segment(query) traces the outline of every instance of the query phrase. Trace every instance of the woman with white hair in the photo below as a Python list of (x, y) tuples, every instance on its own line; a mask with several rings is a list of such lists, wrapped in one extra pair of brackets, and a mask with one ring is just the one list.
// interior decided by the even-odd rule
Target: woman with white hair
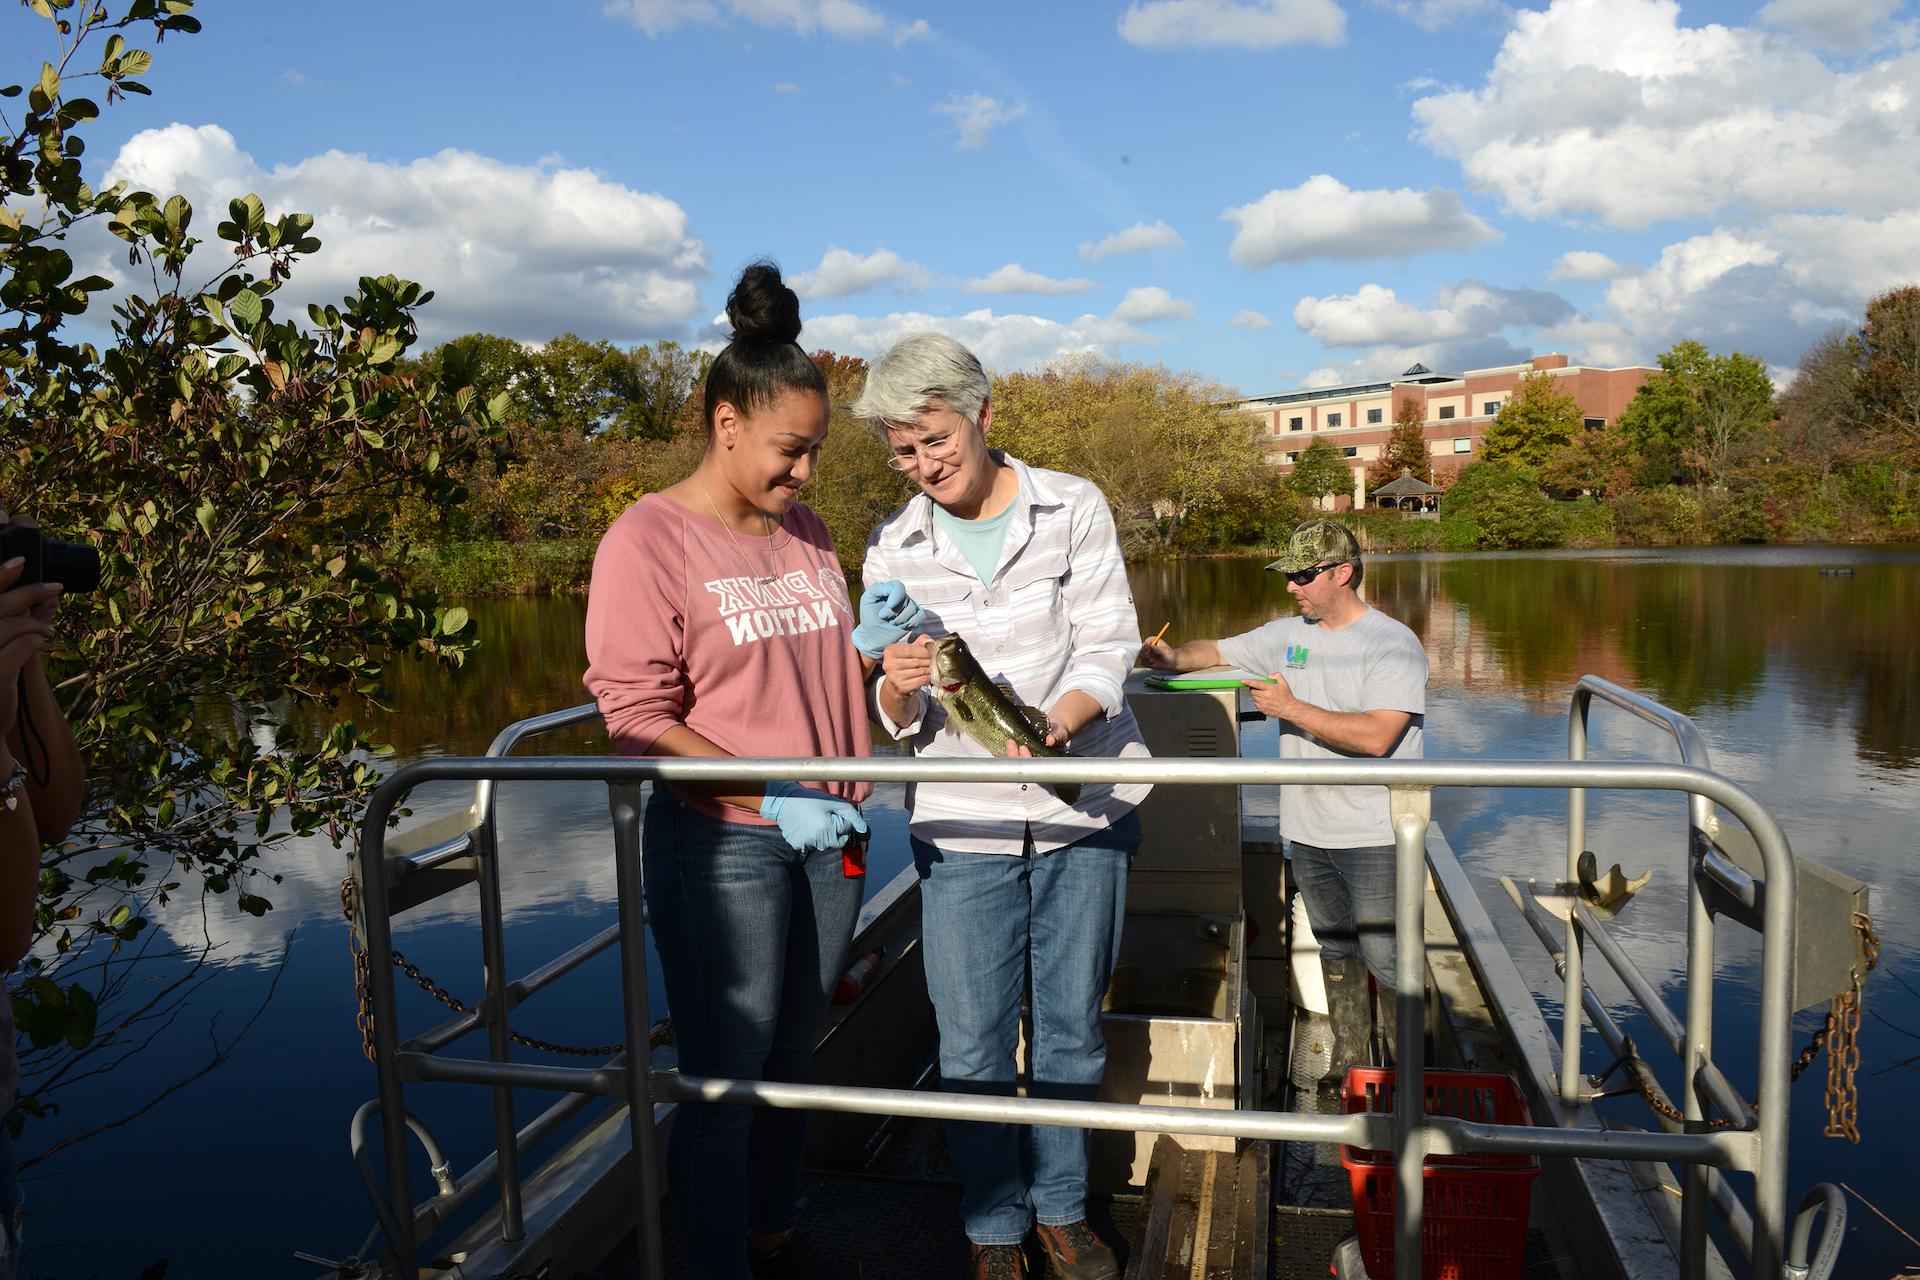
[[(1047, 743), (1083, 756), (1144, 756), (1148, 753), (1121, 691), (1141, 639), (1112, 516), (1098, 488), (1076, 476), (1034, 468), (986, 445), (992, 421), (987, 376), (973, 353), (943, 334), (906, 337), (874, 364), (853, 413), (872, 425), (921, 492), (888, 517), (870, 538), (863, 572), (868, 585), (898, 579), (924, 612), (917, 641), (887, 646), (876, 697), (884, 726), (923, 757), (983, 756), (986, 750), (950, 726), (930, 695), (932, 637), (959, 633), (988, 675), (1048, 718)], [(1106, 1054), (1098, 1010), (1117, 958), (1129, 863), (1140, 839), (1136, 809), (1146, 785), (1084, 785), (1071, 805), (1042, 784), (918, 783), (907, 790), (912, 843), (922, 890), (925, 970), (939, 1025), (941, 1074), (949, 1088), (988, 1094), (1014, 1093), (1022, 992), (1032, 994), (1030, 1096), (1092, 1100), (1097, 1094)], [(964, 1186), (962, 1206), (976, 1280), (1020, 1280), (1026, 1273), (1021, 1245), (1032, 1224), (1056, 1274), (1066, 1280), (1105, 1280), (1117, 1273), (1113, 1254), (1086, 1224), (1087, 1131), (955, 1122), (947, 1141)]]

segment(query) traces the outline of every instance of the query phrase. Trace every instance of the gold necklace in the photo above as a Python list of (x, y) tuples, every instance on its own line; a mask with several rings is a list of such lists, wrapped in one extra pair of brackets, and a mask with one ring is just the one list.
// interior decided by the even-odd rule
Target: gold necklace
[[(752, 577), (763, 587), (772, 585), (780, 575), (776, 573), (755, 573), (751, 562), (727, 520), (720, 513), (703, 479), (700, 486), (716, 519), (727, 533), (738, 556)], [(770, 562), (774, 554), (773, 538), (774, 520), (764, 512), (760, 512), (765, 523), (767, 544), (766, 554)]]

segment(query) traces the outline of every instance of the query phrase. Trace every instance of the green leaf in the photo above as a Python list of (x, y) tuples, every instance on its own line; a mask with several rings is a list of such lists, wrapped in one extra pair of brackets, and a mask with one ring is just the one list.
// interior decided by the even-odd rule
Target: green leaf
[(131, 907), (125, 904), (120, 904), (110, 913), (107, 919), (107, 923), (110, 928), (119, 929), (132, 915)]
[(259, 295), (248, 289), (242, 289), (232, 300), (228, 307), (229, 312), (237, 324), (239, 331), (249, 332), (259, 323), (262, 313), (262, 301)]
[(195, 519), (205, 533), (212, 535), (216, 514), (214, 505), (211, 499), (205, 499), (195, 511)]
[(93, 1039), (97, 1021), (97, 1006), (93, 996), (84, 986), (73, 984), (66, 989), (67, 1002), (70, 1018), (64, 1037), (70, 1047), (77, 1050), (85, 1048)]
[(356, 435), (371, 448), (378, 450), (386, 447), (385, 437), (380, 432), (364, 428), (356, 428)]
[(243, 892), (238, 896), (237, 904), (241, 910), (255, 917), (261, 917), (271, 909), (271, 903), (265, 898)]
[(60, 78), (55, 67), (49, 62), (45, 62), (39, 79), (38, 88), (45, 99), (50, 103), (57, 98), (60, 85)]
[(451, 636), (458, 633), (467, 626), (469, 619), (469, 612), (463, 607), (456, 606), (446, 610), (441, 620), (440, 630), (442, 634)]

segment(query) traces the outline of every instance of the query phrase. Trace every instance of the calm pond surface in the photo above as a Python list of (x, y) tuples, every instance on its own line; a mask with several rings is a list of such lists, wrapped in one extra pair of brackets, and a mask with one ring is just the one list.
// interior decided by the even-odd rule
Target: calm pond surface
[[(1765, 802), (1800, 852), (1869, 883), (1883, 949), (1863, 1020), (1859, 1147), (1822, 1137), (1824, 1062), (1794, 1088), (1793, 1194), (1821, 1179), (1842, 1181), (1920, 1237), (1920, 1210), (1909, 1170), (1920, 1122), (1901, 1098), (1920, 1083), (1920, 962), (1905, 923), (1920, 917), (1913, 837), (1920, 800), (1920, 549), (1819, 547), (1378, 558), (1367, 566), (1366, 595), (1423, 636), (1432, 662), (1426, 749), (1432, 758), (1565, 758), (1568, 692), (1583, 672), (1645, 691), (1695, 719), (1713, 750), (1713, 764)], [(375, 1089), (354, 1028), (354, 996), (337, 891), (347, 854), (320, 843), (283, 857), (264, 919), (239, 914), (228, 900), (178, 903), (160, 925), (182, 939), (209, 932), (226, 967), (185, 1015), (117, 1073), (70, 1089), (61, 1116), (29, 1128), (19, 1148), (25, 1157), (200, 1069), (208, 1058), (210, 1021), (224, 1037), (262, 1010), (229, 1062), (183, 1087), (151, 1112), (31, 1169), (28, 1271), (41, 1275), (130, 1277), (164, 1257), (171, 1277), (315, 1275), (289, 1255), (296, 1248), (337, 1257), (357, 1248), (370, 1220), (347, 1147), (347, 1121)], [(582, 701), (582, 599), (475, 604), (485, 648), (456, 678), (397, 668), (394, 740), (402, 758), (479, 753), (506, 722)], [(510, 971), (522, 974), (612, 920), (614, 885), (603, 787), (502, 788)], [(1620, 938), (1677, 1009), (1684, 956), (1684, 801), (1674, 796), (1603, 792), (1590, 797), (1590, 843), (1602, 860), (1657, 872), (1652, 886), (1617, 923)], [(1553, 878), (1564, 859), (1564, 798), (1556, 793), (1440, 791), (1434, 810), (1537, 989), (1555, 989), (1547, 962), (1496, 884), (1500, 874)], [(1143, 629), (1171, 620), (1170, 640), (1236, 633), (1290, 608), (1281, 583), (1255, 560), (1135, 565), (1132, 574)], [(589, 1045), (617, 1038), (621, 1012), (611, 964), (593, 963), (516, 1014), (515, 1028), (539, 1037)], [(481, 981), (472, 895), (405, 916), (397, 945), (457, 995), (475, 995)], [(1722, 933), (1718, 1057), (1748, 1090), (1758, 951), (1730, 928)], [(492, 1146), (485, 1093), (449, 1085), (408, 1095), (462, 1171)], [(1920, 1263), (1920, 1248), (1854, 1200), (1843, 1273), (1880, 1277)], [(1672, 745), (1652, 726), (1597, 708), (1592, 755), (1672, 759)], [(896, 788), (878, 798), (870, 891), (907, 861)], [(605, 750), (604, 737), (583, 732), (545, 740), (549, 751)], [(415, 801), (421, 816), (456, 808), (462, 797), (440, 788)], [(401, 1025), (422, 1026), (433, 1016), (426, 996), (412, 992)], [(1249, 753), (1274, 751), (1271, 724), (1249, 727)], [(1649, 1047), (1648, 1056), (1674, 1089), (1671, 1055)], [(1810, 1010), (1795, 1018), (1796, 1044), (1817, 1024)], [(1601, 989), (1617, 1010), (1624, 993)]]

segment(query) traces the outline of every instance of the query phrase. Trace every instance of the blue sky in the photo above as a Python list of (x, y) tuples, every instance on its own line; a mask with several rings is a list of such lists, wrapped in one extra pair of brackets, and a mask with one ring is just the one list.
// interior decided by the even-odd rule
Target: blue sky
[[(536, 342), (566, 330), (621, 343), (712, 340), (727, 286), (753, 256), (771, 255), (802, 288), (806, 345), (871, 357), (903, 332), (938, 326), (974, 345), (991, 367), (1029, 367), (1079, 352), (1169, 365), (1249, 393), (1396, 373), (1415, 360), (1457, 370), (1556, 350), (1595, 364), (1644, 362), (1685, 336), (1763, 356), (1785, 378), (1808, 343), (1886, 288), (1920, 279), (1920, 15), (1907, 0), (1775, 0), (1761, 7), (1631, 0), (1562, 0), (1527, 10), (1483, 0), (1167, 0), (939, 4), (901, 0), (558, 0), (542, 3), (200, 0), (203, 33), (154, 46), (153, 97), (115, 105), (89, 133), (91, 176), (189, 196), (211, 223), (238, 193), (315, 214), (325, 249), (295, 274), (294, 297), (336, 299), (360, 273), (396, 271), (438, 291), (421, 318), (430, 341), (482, 329)], [(0, 20), (6, 79), (27, 79), (53, 46), (44, 23), (12, 5)]]

